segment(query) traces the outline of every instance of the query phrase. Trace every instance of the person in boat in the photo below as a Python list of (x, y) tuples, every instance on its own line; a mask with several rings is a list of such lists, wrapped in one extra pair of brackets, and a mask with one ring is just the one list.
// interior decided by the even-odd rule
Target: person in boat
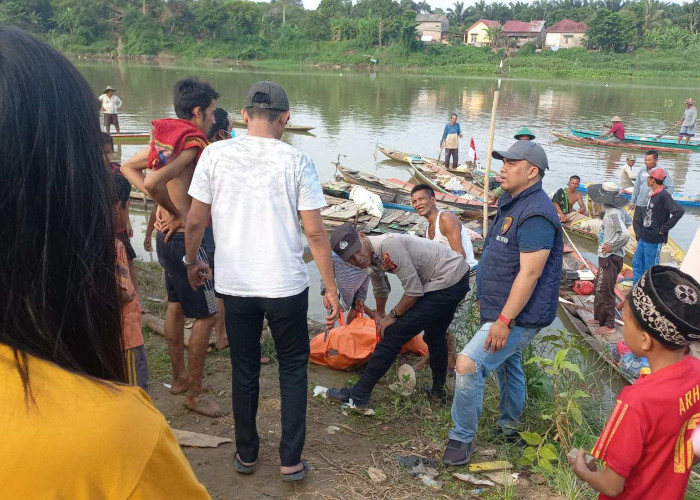
[(648, 358), (651, 373), (622, 390), (605, 427), (592, 450), (593, 457), (603, 462), (603, 468), (599, 471), (594, 460), (587, 466), (586, 452), (582, 450), (569, 460), (576, 475), (601, 494), (599, 498), (634, 499), (683, 499), (697, 452), (690, 443), (700, 412), (700, 360), (685, 354), (687, 347), (700, 338), (700, 283), (680, 270), (665, 266), (652, 266), (633, 288), (623, 306), (624, 334), (625, 342), (633, 354)]
[(283, 481), (300, 481), (307, 475), (309, 468), (302, 456), (306, 435), (307, 383), (307, 367), (310, 352), (307, 321), (309, 278), (303, 256), (302, 226), (315, 263), (326, 285), (325, 307), (332, 310), (326, 318), (326, 325), (333, 326), (339, 312), (338, 293), (335, 283), (330, 244), (320, 211), (326, 203), (314, 164), (310, 156), (280, 140), (290, 116), (289, 100), (284, 89), (272, 81), (258, 81), (248, 88), (241, 113), (249, 131), (246, 135), (210, 145), (203, 153), (195, 171), (189, 191), (193, 201), (187, 218), (186, 235), (188, 278), (193, 288), (199, 287), (211, 272), (207, 262), (198, 259), (204, 228), (211, 216), (216, 244), (215, 290), (223, 296), (232, 370), (232, 403), (235, 428), (236, 451), (233, 457), (234, 470), (241, 475), (255, 473), (260, 445), (256, 421), (258, 405), (261, 345), (260, 338), (265, 316), (274, 340), (279, 367), (281, 402), (280, 474)]
[(515, 133), (514, 138), (517, 140), (534, 140), (536, 137), (528, 127), (522, 127)]
[[(440, 243), (463, 255), (470, 270), (476, 270), (478, 263), (475, 257), (470, 233), (462, 224), (458, 217), (451, 212), (438, 210), (436, 204), (435, 191), (428, 184), (418, 184), (411, 190), (411, 203), (416, 212), (427, 219), (428, 223), (425, 233), (427, 239)], [(453, 372), (456, 364), (456, 342), (453, 334), (447, 333), (448, 357), (448, 371)]]
[(685, 101), (686, 107), (682, 119), (677, 122), (681, 127), (678, 136), (678, 144), (680, 144), (684, 138), (687, 145), (695, 135), (695, 128), (697, 117), (697, 109), (694, 104), (694, 99), (690, 98)]
[(629, 232), (625, 222), (625, 217), (621, 208), (627, 205), (627, 201), (620, 193), (618, 186), (613, 182), (605, 182), (601, 184), (592, 185), (588, 186), (588, 196), (596, 203), (603, 205), (604, 213), (599, 239), (598, 252), (598, 271), (594, 285), (594, 315), (590, 325), (600, 325), (595, 333), (601, 335), (615, 333), (616, 304), (615, 291), (618, 275), (622, 269), (626, 245), (629, 240)]
[[(377, 315), (375, 319), (381, 340), (358, 382), (350, 388), (330, 388), (327, 396), (345, 403), (351, 400), (358, 407), (368, 406), (373, 388), (394, 362), (402, 346), (422, 331), (429, 350), (432, 375), (432, 387), (425, 389), (430, 398), (445, 404), (448, 356), (447, 351), (446, 332), (453, 319), (457, 307), (469, 290), (469, 268), (463, 255), (440, 243), (406, 234), (386, 234), (378, 236), (366, 236), (356, 231), (351, 223), (345, 223), (334, 230), (331, 239), (332, 248), (343, 260), (356, 267), (373, 270), (371, 278), (377, 304)], [(379, 278), (384, 273), (394, 273), (402, 283), (404, 294), (389, 314), (384, 315), (387, 292), (384, 281)]]
[(101, 105), (101, 110), (103, 114), (104, 125), (106, 133), (110, 133), (111, 125), (114, 125), (116, 133), (120, 134), (120, 127), (118, 117), (118, 110), (122, 105), (122, 101), (116, 94), (116, 90), (108, 84), (103, 93), (98, 98)]
[(636, 162), (636, 155), (631, 153), (626, 155), (626, 161), (622, 168), (620, 172), (620, 186), (621, 190), (629, 189), (634, 187), (634, 182), (636, 178), (633, 169)]
[(0, 240), (0, 270), (3, 286), (0, 290), (0, 420), (2, 424), (2, 497), (15, 499), (46, 498), (165, 498), (210, 499), (205, 489), (197, 480), (165, 418), (141, 389), (127, 385), (121, 339), (120, 308), (115, 267), (115, 243), (110, 196), (115, 192), (111, 174), (106, 174), (100, 147), (101, 133), (92, 90), (80, 73), (63, 55), (29, 34), (12, 27), (0, 26), (0, 148), (3, 152), (0, 215), (3, 221), (3, 236)]
[(454, 113), (451, 114), (449, 122), (445, 126), (440, 144), (440, 149), (445, 148), (445, 167), (450, 170), (450, 158), (452, 158), (452, 169), (456, 169), (459, 164), (458, 160), (459, 138), (463, 138), (463, 134), (461, 131), (460, 125), (457, 121), (458, 116)]
[[(645, 168), (640, 168), (637, 174), (631, 199), (630, 206), (634, 208), (633, 225), (633, 229), (634, 233), (637, 238), (643, 228), (642, 223), (645, 217), (651, 189), (647, 181), (650, 172), (658, 166), (658, 151), (650, 150), (645, 153), (644, 161), (645, 163)], [(664, 185), (668, 193), (672, 194), (675, 187), (673, 180), (669, 174), (664, 180)]]
[[(578, 190), (580, 183), (580, 178), (577, 174), (570, 177), (567, 187), (558, 189), (552, 198), (553, 205), (558, 215), (559, 219), (562, 223), (570, 222), (582, 216), (587, 216), (587, 210), (581, 194)], [(573, 211), (574, 205), (578, 206), (577, 210)]]
[(647, 205), (639, 232), (635, 232), (638, 242), (632, 264), (635, 283), (639, 280), (644, 272), (653, 265), (659, 264), (660, 255), (662, 246), (668, 241), (668, 233), (678, 222), (685, 212), (683, 208), (674, 200), (671, 195), (664, 187), (664, 181), (667, 176), (666, 170), (657, 167), (650, 172), (647, 181), (649, 192)]
[(607, 132), (599, 136), (599, 139), (607, 140), (608, 142), (619, 143), (623, 142), (625, 138), (625, 130), (624, 125), (621, 118), (617, 114), (611, 118), (612, 124), (603, 124), (604, 127), (609, 128)]
[(490, 372), (496, 371), (500, 390), (502, 414), (498, 421), (498, 429), (509, 440), (517, 441), (519, 421), (525, 406), (526, 384), (521, 361), (521, 352), (542, 328), (549, 326), (556, 317), (563, 257), (563, 230), (558, 215), (542, 186), (542, 179), (548, 167), (547, 155), (542, 147), (533, 141), (517, 141), (506, 151), (493, 151), (493, 157), (504, 162), (501, 170), (502, 184), (505, 194), (499, 199), (497, 215), (487, 237), (477, 272), (477, 297), (480, 302), (481, 327), (457, 357), (455, 393), (452, 405), (453, 426), (449, 431), (449, 440), (442, 459), (445, 465), (467, 464), (474, 450), (474, 442), (483, 405), (484, 385)]
[[(188, 192), (198, 159), (208, 143), (207, 135), (214, 121), (214, 113), (219, 95), (209, 84), (190, 77), (177, 82), (174, 88), (174, 107), (177, 118), (153, 120), (153, 139), (150, 146), (143, 149), (122, 165), (123, 175), (136, 187), (150, 196), (158, 205), (160, 216), (156, 216), (156, 250), (159, 261), (164, 270), (168, 301), (167, 317), (165, 331), (173, 373), (170, 393), (177, 394), (187, 393), (185, 404), (190, 410), (212, 417), (223, 416), (223, 412), (213, 399), (203, 397), (202, 379), (204, 363), (209, 343), (210, 333), (218, 318), (213, 283), (208, 279), (202, 288), (192, 291), (187, 276), (187, 267), (192, 267), (196, 262), (186, 260), (184, 226), (192, 201)], [(195, 319), (188, 345), (188, 365), (186, 370), (184, 359), (184, 323), (186, 317)], [(202, 247), (200, 257), (206, 261), (206, 252)], [(146, 169), (152, 170), (148, 176), (143, 176)]]

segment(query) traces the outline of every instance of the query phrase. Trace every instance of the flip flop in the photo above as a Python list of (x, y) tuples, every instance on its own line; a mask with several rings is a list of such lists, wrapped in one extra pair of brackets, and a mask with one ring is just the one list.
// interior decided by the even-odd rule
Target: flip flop
[(282, 480), (288, 482), (299, 481), (305, 478), (310, 469), (307, 463), (303, 460), (300, 460), (304, 468), (299, 471), (288, 474), (282, 474)]
[(240, 461), (239, 456), (237, 450), (234, 455), (234, 463), (235, 471), (240, 474), (247, 475), (252, 474), (256, 469), (256, 462), (252, 465), (246, 465)]

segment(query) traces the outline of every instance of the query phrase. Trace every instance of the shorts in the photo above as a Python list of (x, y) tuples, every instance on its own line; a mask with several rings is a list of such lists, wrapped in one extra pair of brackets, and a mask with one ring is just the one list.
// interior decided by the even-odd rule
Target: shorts
[[(212, 275), (214, 281), (215, 279), (214, 270), (214, 260), (215, 254), (210, 252), (207, 252), (207, 258)], [(218, 299), (223, 299), (223, 295), (222, 295), (215, 291), (215, 297)]]
[(127, 383), (131, 385), (137, 385), (142, 389), (147, 392), (149, 387), (149, 374), (146, 354), (144, 344), (133, 348), (123, 350), (125, 362), (125, 367), (127, 375)]
[(130, 242), (130, 238), (127, 235), (127, 231), (118, 232), (117, 236), (124, 245), (128, 259), (130, 261), (135, 259), (137, 255), (133, 247)]
[(682, 126), (678, 135), (681, 136), (694, 137), (695, 135), (695, 125), (691, 125), (693, 126)]
[(118, 114), (112, 114), (104, 113), (104, 124), (105, 128), (108, 128), (111, 124), (118, 128), (119, 125)]
[[(165, 272), (165, 282), (169, 303), (181, 303), (185, 317), (198, 319), (209, 317), (217, 313), (216, 301), (214, 291), (213, 280), (207, 280), (204, 285), (196, 290), (192, 290), (187, 277), (187, 270), (183, 263), (183, 258), (186, 254), (185, 247), (185, 238), (183, 232), (174, 233), (168, 242), (164, 242), (164, 234), (158, 230), (156, 237), (156, 248), (158, 259)], [(200, 246), (198, 254), (198, 259), (204, 262), (208, 262), (204, 249)]]

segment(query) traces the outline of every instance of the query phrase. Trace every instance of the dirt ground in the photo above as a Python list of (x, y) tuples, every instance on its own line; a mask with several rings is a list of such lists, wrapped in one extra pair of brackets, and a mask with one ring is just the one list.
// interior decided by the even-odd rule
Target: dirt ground
[[(342, 410), (339, 404), (312, 395), (314, 386), (342, 386), (357, 379), (357, 373), (336, 371), (315, 365), (309, 365), (309, 402), (307, 414), (307, 437), (303, 457), (311, 465), (311, 472), (304, 481), (293, 484), (282, 482), (279, 473), (278, 443), (281, 435), (278, 373), (270, 342), (264, 341), (262, 350), (274, 360), (261, 368), (258, 425), (261, 445), (257, 471), (251, 476), (238, 475), (233, 468), (234, 443), (224, 443), (215, 448), (182, 448), (197, 476), (214, 499), (323, 498), (334, 499), (375, 498), (379, 499), (440, 498), (519, 498), (535, 499), (558, 498), (545, 486), (535, 486), (539, 478), (521, 470), (518, 484), (482, 488), (454, 479), (453, 472), (468, 473), (468, 467), (440, 468), (436, 486), (427, 486), (396, 462), (397, 456), (413, 455), (424, 458), (433, 458), (439, 463), (451, 422), (449, 404), (445, 407), (430, 403), (418, 390), (408, 397), (395, 394), (386, 387), (396, 380), (396, 367), (405, 362), (415, 365), (419, 358), (412, 356), (402, 357), (373, 392), (374, 416), (365, 416)], [(234, 439), (234, 424), (231, 415), (216, 419), (195, 414), (184, 407), (184, 395), (173, 396), (163, 384), (170, 382), (170, 366), (164, 338), (146, 329), (144, 333), (151, 377), (150, 396), (156, 406), (165, 416), (171, 427)], [(205, 386), (220, 406), (231, 411), (231, 375), (228, 349), (209, 353), (205, 367)], [(472, 463), (507, 460), (514, 464), (520, 452), (512, 445), (480, 439)], [(162, 295), (157, 268), (140, 269), (142, 296), (154, 299)], [(379, 469), (387, 478), (380, 482), (373, 482), (368, 473), (370, 466)], [(145, 300), (145, 304), (153, 314), (162, 314), (163, 306), (154, 300)], [(418, 373), (418, 389), (429, 382), (429, 372)], [(318, 333), (319, 325), (311, 325), (310, 332)], [(484, 428), (493, 428), (493, 423), (486, 422)], [(485, 403), (498, 406), (495, 400)]]

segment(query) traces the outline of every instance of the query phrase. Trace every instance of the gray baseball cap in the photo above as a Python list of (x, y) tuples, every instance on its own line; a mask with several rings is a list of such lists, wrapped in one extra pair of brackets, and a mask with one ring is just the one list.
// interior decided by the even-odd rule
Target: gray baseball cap
[(332, 250), (345, 261), (347, 262), (352, 255), (359, 251), (361, 247), (361, 243), (358, 232), (350, 222), (347, 222), (334, 229), (334, 230), (330, 238), (330, 242)]
[[(279, 85), (271, 81), (259, 81), (250, 86), (246, 94), (245, 103), (246, 108), (255, 106), (260, 108), (281, 111), (289, 111), (289, 103), (287, 95), (284, 89)], [(266, 94), (269, 98), (270, 103), (262, 102), (253, 102), (253, 97), (258, 93)]]
[(492, 151), (492, 157), (499, 160), (507, 159), (516, 160), (526, 160), (543, 171), (548, 169), (548, 163), (547, 156), (544, 150), (540, 145), (533, 141), (517, 141), (506, 151)]

